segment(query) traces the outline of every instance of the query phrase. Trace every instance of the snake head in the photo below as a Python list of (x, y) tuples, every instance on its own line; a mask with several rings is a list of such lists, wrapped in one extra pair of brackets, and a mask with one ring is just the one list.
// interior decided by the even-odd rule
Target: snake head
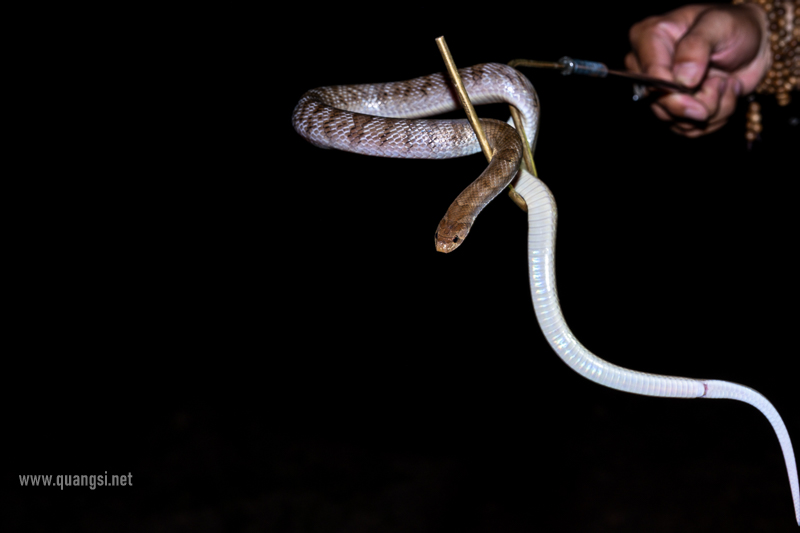
[(435, 246), (437, 251), (445, 253), (451, 252), (460, 246), (469, 232), (471, 224), (456, 223), (446, 224), (444, 220), (440, 224), (435, 235)]

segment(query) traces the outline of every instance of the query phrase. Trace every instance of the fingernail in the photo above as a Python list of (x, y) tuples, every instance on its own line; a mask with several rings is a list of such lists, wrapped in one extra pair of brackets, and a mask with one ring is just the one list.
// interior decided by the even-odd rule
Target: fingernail
[(701, 121), (706, 119), (707, 114), (704, 108), (697, 106), (692, 105), (688, 106), (684, 109), (684, 115), (688, 118), (695, 120)]
[(696, 63), (679, 63), (674, 68), (675, 79), (682, 84), (689, 87), (693, 87), (697, 82), (696, 78), (698, 77), (700, 68)]
[(742, 83), (739, 79), (735, 79), (733, 89), (736, 96), (741, 96), (743, 88)]

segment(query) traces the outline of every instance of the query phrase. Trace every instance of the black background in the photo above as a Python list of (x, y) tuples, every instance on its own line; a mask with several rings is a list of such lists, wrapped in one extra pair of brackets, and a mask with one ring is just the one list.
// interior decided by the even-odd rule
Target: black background
[[(8, 198), (20, 214), (12, 225), (13, 306), (9, 330), (16, 339), (6, 405), (8, 531), (467, 531), (795, 531), (788, 483), (777, 440), (763, 416), (747, 405), (722, 401), (686, 401), (633, 396), (600, 387), (575, 375), (550, 351), (535, 321), (527, 283), (524, 215), (502, 195), (482, 213), (465, 244), (451, 255), (434, 252), (432, 233), (451, 201), (486, 166), (481, 155), (450, 161), (387, 160), (313, 148), (292, 130), (290, 113), (305, 90), (324, 85), (400, 80), (443, 70), (434, 38), (444, 34), (458, 66), (523, 57), (553, 61), (564, 55), (601, 61), (621, 70), (630, 24), (677, 4), (630, 3), (532, 6), (513, 13), (488, 4), (469, 13), (419, 14), (411, 7), (299, 7), (287, 13), (151, 14), (133, 26), (115, 19), (39, 52), (46, 87), (29, 84), (39, 105), (16, 137), (25, 166), (17, 174), (24, 190)], [(632, 103), (629, 83), (525, 70), (538, 92), (543, 114), (535, 164), (559, 204), (558, 277), (562, 308), (575, 335), (597, 355), (627, 368), (671, 375), (730, 380), (756, 388), (775, 404), (797, 442), (800, 429), (795, 372), (796, 222), (797, 131), (786, 120), (798, 112), (765, 103), (763, 141), (747, 152), (742, 107), (723, 131), (692, 141), (671, 134), (642, 103)], [(133, 487), (67, 488), (19, 487), (19, 474), (104, 474), (132, 474)], [(506, 106), (479, 108), (480, 116), (506, 118)]]

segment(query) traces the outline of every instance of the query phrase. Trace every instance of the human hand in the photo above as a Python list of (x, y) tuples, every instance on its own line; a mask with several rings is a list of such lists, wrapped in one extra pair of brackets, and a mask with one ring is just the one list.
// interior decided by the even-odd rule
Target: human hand
[(650, 17), (632, 26), (629, 34), (632, 50), (625, 58), (626, 67), (631, 71), (677, 82), (697, 90), (692, 94), (671, 93), (660, 97), (652, 104), (653, 113), (660, 119), (669, 123), (672, 130), (688, 137), (696, 137), (715, 131), (725, 124), (735, 108), (738, 97), (753, 92), (770, 67), (771, 61), (766, 14), (754, 4), (736, 5), (687, 5), (661, 16)]

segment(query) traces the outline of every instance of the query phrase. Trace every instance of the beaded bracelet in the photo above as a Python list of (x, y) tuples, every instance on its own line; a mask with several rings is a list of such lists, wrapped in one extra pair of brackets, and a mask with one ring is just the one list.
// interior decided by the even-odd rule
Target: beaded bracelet
[[(780, 107), (788, 105), (791, 100), (790, 92), (800, 87), (800, 51), (797, 46), (800, 41), (800, 5), (793, 1), (777, 0), (747, 0), (748, 2), (758, 4), (767, 14), (770, 48), (772, 59), (771, 67), (756, 89), (757, 94), (774, 94)], [(756, 140), (762, 130), (760, 108), (759, 103), (751, 99), (747, 117), (747, 128), (746, 137), (749, 144)], [(733, 4), (742, 4), (746, 0), (733, 0)]]

